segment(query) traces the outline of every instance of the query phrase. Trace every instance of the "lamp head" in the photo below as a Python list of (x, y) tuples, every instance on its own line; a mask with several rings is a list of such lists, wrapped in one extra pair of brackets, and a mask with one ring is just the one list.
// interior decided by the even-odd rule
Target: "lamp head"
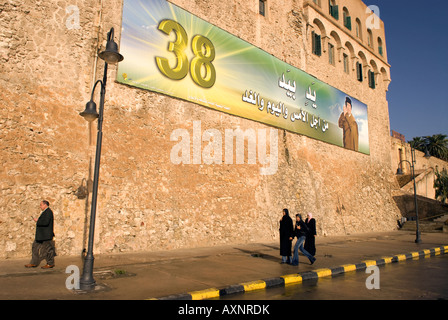
[(99, 57), (109, 64), (115, 64), (121, 61), (125, 58), (119, 53), (117, 43), (113, 40), (114, 34), (114, 30), (112, 27), (108, 34), (108, 37), (106, 45), (106, 49), (100, 53), (99, 52)]
[(397, 170), (396, 174), (399, 175), (403, 175), (403, 172), (401, 168), (399, 167)]
[(91, 122), (98, 118), (99, 116), (96, 109), (96, 104), (94, 101), (90, 100), (86, 105), (86, 107), (84, 111), (79, 114), (86, 120), (86, 121)]

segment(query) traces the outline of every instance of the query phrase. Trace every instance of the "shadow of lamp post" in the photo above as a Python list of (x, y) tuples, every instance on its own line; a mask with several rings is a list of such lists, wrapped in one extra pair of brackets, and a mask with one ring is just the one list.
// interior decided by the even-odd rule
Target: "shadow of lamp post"
[[(420, 243), (422, 242), (419, 229), (419, 218), (418, 213), (417, 194), (415, 176), (415, 167), (416, 159), (415, 154), (415, 150), (411, 145), (411, 163), (407, 160), (402, 160), (399, 162), (396, 174), (399, 175), (403, 175), (403, 172), (401, 167), (401, 163), (403, 162), (407, 162), (410, 166), (412, 174), (414, 190), (414, 201), (416, 216), (416, 236), (415, 243)], [(424, 157), (428, 160), (431, 156), (428, 152), (427, 148)]]
[[(111, 28), (107, 35), (107, 39), (106, 50), (98, 54), (98, 56), (105, 61), (103, 80), (98, 80), (96, 81), (92, 90), (90, 101), (86, 105), (86, 109), (79, 114), (89, 122), (91, 122), (98, 118), (98, 126), (96, 148), (93, 188), (92, 193), (91, 210), (89, 230), (88, 248), (84, 263), (83, 273), (80, 279), (80, 290), (93, 290), (95, 287), (95, 281), (93, 277), (93, 264), (94, 260), (93, 251), (96, 210), (98, 187), (102, 139), (102, 130), (103, 114), (106, 86), (108, 64), (116, 64), (124, 59), (122, 55), (118, 52), (118, 45), (114, 41), (114, 28)], [(99, 113), (97, 113), (96, 104), (93, 99), (95, 89), (98, 84), (101, 84), (100, 103)]]

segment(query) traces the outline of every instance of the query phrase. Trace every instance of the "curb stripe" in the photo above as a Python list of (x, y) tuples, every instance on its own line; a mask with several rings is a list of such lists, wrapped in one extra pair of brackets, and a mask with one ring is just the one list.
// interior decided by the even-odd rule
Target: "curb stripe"
[(284, 279), (285, 286), (286, 285), (291, 284), (295, 284), (302, 283), (302, 276), (299, 274), (289, 274), (291, 275), (285, 275), (280, 277)]
[(401, 255), (397, 255), (393, 257), (392, 262), (402, 261), (406, 260), (406, 255), (404, 254), (399, 254)]
[(393, 257), (383, 257), (382, 259), (384, 260), (386, 264), (388, 263), (392, 263), (393, 259)]
[(366, 268), (366, 267), (365, 263), (361, 262), (362, 263), (355, 264), (356, 268), (356, 270), (362, 270)]
[(308, 280), (312, 280), (317, 278), (317, 273), (316, 273), (313, 271), (306, 271), (308, 272), (303, 272), (299, 274), (302, 276), (302, 281)]
[(229, 286), (226, 288), (220, 290), (220, 295), (227, 295), (239, 293), (244, 293), (244, 288), (243, 286), (238, 284), (239, 285), (233, 285)]
[(416, 260), (438, 255), (448, 253), (448, 245), (422, 250), (421, 251), (382, 257), (377, 260), (365, 260), (360, 263), (354, 264), (346, 264), (331, 268), (324, 268), (298, 273), (285, 275), (278, 277), (241, 283), (229, 286), (221, 289), (213, 288), (195, 291), (158, 298), (152, 298), (147, 300), (198, 300), (218, 298), (221, 296), (239, 293), (243, 293), (258, 290), (274, 287), (283, 286), (302, 283), (307, 280), (315, 280), (320, 278), (333, 276), (349, 272), (363, 270), (370, 266), (378, 265), (377, 266), (408, 260)]
[(332, 274), (332, 273), (331, 269), (325, 268), (320, 269), (314, 270), (315, 273), (317, 273), (317, 277), (324, 277), (331, 276)]
[(425, 258), (426, 255), (424, 250), (422, 250), (418, 252), (419, 254), (419, 258)]
[(343, 267), (345, 272), (355, 271), (356, 269), (356, 265), (352, 264), (348, 264), (341, 266)]
[(345, 269), (341, 266), (339, 267), (337, 267), (331, 268), (331, 276), (335, 276), (339, 274), (341, 274), (345, 272)]
[(266, 282), (262, 280), (257, 280), (255, 281), (254, 281), (242, 283), (241, 284), (244, 288), (244, 290), (245, 292), (257, 290), (266, 288)]
[(264, 280), (266, 284), (266, 288), (268, 288), (280, 286), (284, 286), (285, 284), (285, 283), (284, 279), (280, 277), (278, 277), (274, 278), (264, 279)]
[(190, 292), (189, 293), (191, 296), (192, 300), (200, 300), (209, 299), (217, 297), (219, 297), (220, 293), (219, 289), (211, 288), (209, 289), (196, 291)]
[(374, 260), (367, 260), (362, 262), (365, 263), (366, 267), (373, 266), (377, 265), (377, 262)]
[(157, 300), (191, 300), (192, 298), (190, 294), (185, 293), (183, 294), (170, 295), (165, 297), (154, 299)]

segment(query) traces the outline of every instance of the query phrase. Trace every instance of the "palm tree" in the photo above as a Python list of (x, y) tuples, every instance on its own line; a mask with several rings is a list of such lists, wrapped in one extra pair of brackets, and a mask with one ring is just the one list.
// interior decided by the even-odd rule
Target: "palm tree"
[(448, 195), (448, 174), (446, 169), (444, 168), (440, 173), (436, 168), (435, 175), (436, 173), (436, 178), (434, 182), (435, 194), (435, 198), (438, 199), (443, 203), (445, 203), (447, 199)]
[(412, 148), (417, 149), (415, 150), (425, 151), (425, 143), (426, 143), (424, 138), (422, 137), (415, 137), (410, 141), (408, 141)]
[(434, 156), (443, 160), (448, 160), (448, 142), (447, 135), (439, 134), (435, 134), (437, 135), (429, 136), (425, 137), (426, 143), (427, 149), (428, 147), (428, 152), (433, 156)]
[(409, 141), (410, 145), (415, 149), (424, 152), (428, 151), (430, 155), (446, 161), (448, 161), (448, 142), (447, 135), (437, 134), (432, 136), (418, 137), (414, 137), (413, 140)]

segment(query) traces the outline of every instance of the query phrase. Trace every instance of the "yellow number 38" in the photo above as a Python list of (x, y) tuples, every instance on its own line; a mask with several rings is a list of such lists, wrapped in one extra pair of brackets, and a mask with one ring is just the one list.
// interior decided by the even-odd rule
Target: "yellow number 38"
[(191, 46), (194, 56), (189, 64), (187, 56), (185, 52), (188, 45), (188, 37), (184, 28), (178, 22), (171, 20), (162, 20), (159, 24), (158, 29), (167, 35), (174, 31), (175, 35), (175, 42), (169, 42), (168, 51), (174, 53), (176, 60), (176, 65), (171, 67), (168, 59), (163, 57), (156, 57), (156, 62), (159, 70), (168, 78), (174, 80), (180, 80), (187, 76), (190, 68), (190, 74), (193, 81), (198, 85), (204, 88), (211, 88), (214, 84), (216, 80), (216, 71), (212, 63), (215, 58), (215, 49), (211, 41), (207, 38), (201, 35), (194, 36), (192, 40)]

